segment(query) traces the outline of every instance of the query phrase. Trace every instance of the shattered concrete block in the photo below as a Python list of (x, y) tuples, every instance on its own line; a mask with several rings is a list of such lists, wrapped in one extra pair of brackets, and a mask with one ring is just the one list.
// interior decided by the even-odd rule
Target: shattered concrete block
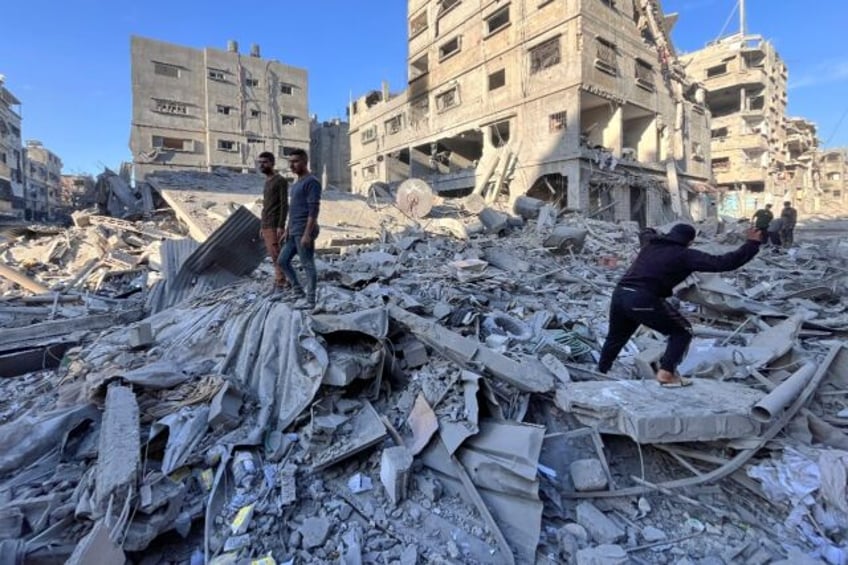
[(407, 545), (401, 554), (400, 559), (400, 565), (417, 565), (418, 561), (418, 547), (415, 545)]
[(667, 534), (662, 530), (658, 528), (651, 526), (647, 526), (641, 530), (641, 535), (646, 543), (652, 543), (660, 541), (667, 539)]
[(135, 395), (130, 388), (116, 384), (111, 384), (108, 389), (100, 434), (96, 474), (95, 498), (98, 509), (105, 510), (113, 493), (117, 497), (112, 507), (121, 507), (125, 496), (135, 488), (140, 461), (140, 443), (139, 410)]
[(418, 368), (423, 366), (428, 363), (429, 357), (425, 345), (417, 340), (410, 340), (402, 345), (403, 358), (407, 368), (412, 369)]
[(515, 201), (513, 209), (515, 213), (526, 220), (535, 219), (539, 217), (539, 213), (545, 202), (536, 198), (525, 196), (519, 196)]
[(480, 212), (478, 216), (484, 226), (486, 233), (500, 235), (507, 231), (509, 228), (508, 216), (491, 208), (486, 208)]
[(139, 349), (148, 347), (154, 343), (151, 323), (146, 322), (141, 322), (129, 328), (129, 344), (131, 349)]
[(577, 552), (577, 557), (576, 559), (577, 565), (623, 565), (630, 562), (626, 551), (618, 545), (604, 544), (596, 547), (583, 549)]
[(560, 556), (565, 563), (570, 563), (575, 557), (579, 549), (579, 540), (571, 532), (561, 527), (556, 533)]
[(587, 230), (568, 226), (557, 226), (549, 236), (543, 242), (544, 247), (549, 248), (555, 253), (566, 253), (570, 250), (579, 253), (583, 248), (587, 234)]
[(585, 528), (593, 540), (601, 544), (611, 544), (623, 540), (626, 536), (626, 532), (612, 521), (602, 512), (590, 502), (582, 502), (576, 508), (577, 522)]
[(405, 499), (407, 494), (413, 457), (407, 448), (402, 446), (387, 448), (382, 452), (381, 461), (380, 477), (388, 496), (394, 505)]
[(318, 547), (324, 544), (329, 534), (330, 528), (330, 523), (325, 517), (312, 517), (306, 519), (299, 529), (302, 539), (303, 547), (307, 549)]
[(577, 491), (592, 491), (607, 489), (608, 481), (601, 462), (597, 459), (591, 458), (578, 460), (571, 463), (570, 468), (571, 479)]
[(23, 529), (23, 523), (24, 517), (19, 508), (8, 508), (0, 511), (0, 539), (15, 539), (21, 536)]
[(418, 491), (419, 489), (430, 502), (437, 502), (443, 493), (443, 488), (442, 483), (438, 479), (420, 476), (416, 480)]
[(218, 427), (228, 429), (233, 428), (239, 424), (239, 413), (242, 405), (243, 399), (242, 393), (228, 382), (225, 383), (211, 401), (208, 422), (209, 426), (214, 428)]

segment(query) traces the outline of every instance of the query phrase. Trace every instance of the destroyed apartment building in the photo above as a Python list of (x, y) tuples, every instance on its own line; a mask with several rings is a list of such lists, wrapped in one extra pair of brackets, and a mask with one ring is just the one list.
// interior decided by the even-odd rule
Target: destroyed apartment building
[(393, 94), (387, 85), (352, 102), (349, 109), (352, 181), (356, 193), (384, 190), (408, 178), (422, 178), (439, 194), (494, 196), (504, 191), (512, 202), (521, 194), (559, 202), (562, 207), (589, 211), (599, 218), (639, 221), (640, 225), (662, 223), (682, 214), (699, 219), (715, 214), (710, 185), (709, 114), (696, 84), (689, 81), (677, 58), (669, 33), (675, 17), (664, 17), (659, 1), (574, 0), (491, 2), (476, 0), (409, 0), (408, 5), (408, 88)]
[(785, 200), (791, 201), (801, 214), (820, 212), (822, 201), (820, 187), (820, 151), (816, 124), (803, 118), (795, 117), (786, 119), (786, 155), (787, 159), (784, 170), (779, 176), (779, 181), (782, 185)]
[(5, 86), (5, 77), (0, 74), (0, 215), (11, 215), (22, 216), (24, 208), (24, 154), (22, 150), (21, 129), (21, 101)]
[(131, 40), (132, 89), (133, 103), (130, 143), (136, 179), (142, 179), (150, 172), (158, 170), (181, 170), (210, 171), (218, 167), (243, 173), (254, 170), (259, 153), (268, 151), (280, 158), (297, 148), (308, 150), (310, 143), (310, 120), (307, 109), (307, 71), (261, 57), (259, 45), (252, 45), (249, 57), (239, 53), (237, 41), (230, 41), (226, 50), (207, 48), (200, 50), (135, 36)]
[[(745, 267), (722, 276), (698, 274), (681, 284), (676, 295), (696, 337), (680, 369), (694, 384), (684, 389), (665, 389), (653, 382), (664, 339), (645, 327), (634, 336), (609, 375), (595, 373), (613, 287), (640, 248), (637, 222), (608, 222), (523, 195), (510, 205), (505, 195), (475, 216), (460, 199), (433, 196), (430, 211), (414, 218), (377, 194), (369, 198), (330, 189), (324, 193), (318, 249), (319, 303), (315, 312), (301, 311), (267, 293), (274, 274), (258, 235), (262, 176), (228, 172), (161, 171), (147, 177), (142, 195), (126, 194), (121, 174), (103, 173), (116, 210), (128, 211), (126, 199), (165, 201), (153, 209), (136, 204), (135, 221), (77, 211), (73, 227), (4, 225), (0, 242), (0, 563), (119, 565), (393, 563), (545, 564), (845, 564), (848, 559), (848, 348), (848, 279), (840, 266), (848, 257), (845, 238), (817, 234), (784, 253), (762, 252)], [(696, 248), (720, 254), (740, 245), (747, 224), (712, 220), (697, 224)]]
[(848, 200), (848, 148), (841, 148), (822, 151), (819, 161), (821, 189), (823, 196), (836, 205), (839, 211), (845, 211)]

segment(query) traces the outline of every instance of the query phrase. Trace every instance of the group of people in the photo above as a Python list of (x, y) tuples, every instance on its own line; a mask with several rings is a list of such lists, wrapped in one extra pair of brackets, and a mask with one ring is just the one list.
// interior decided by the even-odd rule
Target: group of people
[[(675, 287), (694, 272), (724, 272), (739, 268), (756, 256), (769, 234), (769, 225), (774, 218), (768, 205), (755, 214), (745, 242), (734, 251), (721, 255), (712, 255), (690, 248), (696, 236), (696, 229), (687, 224), (677, 224), (665, 236), (652, 231), (640, 239), (641, 249), (634, 262), (615, 287), (610, 304), (608, 333), (601, 352), (597, 369), (604, 374), (611, 370), (614, 360), (639, 327), (644, 325), (669, 337), (667, 347), (659, 362), (656, 378), (659, 385), (665, 387), (683, 387), (692, 383), (677, 374), (677, 368), (684, 356), (692, 339), (692, 325), (667, 301)], [(274, 296), (293, 301), (296, 308), (314, 310), (316, 302), (317, 276), (315, 266), (315, 240), (319, 232), (318, 219), (322, 188), (317, 178), (309, 172), (307, 152), (297, 149), (288, 156), (289, 168), (297, 179), (290, 187), (285, 178), (275, 170), (275, 156), (269, 152), (260, 153), (258, 164), (260, 171), (266, 176), (260, 234), (275, 266)], [(790, 244), (798, 213), (786, 201), (782, 215), (781, 240), (785, 246)], [(302, 283), (292, 267), (292, 259), (298, 255), (307, 280)]]
[(775, 246), (775, 249), (782, 247), (787, 248), (792, 246), (794, 242), (794, 231), (797, 221), (797, 211), (788, 201), (784, 203), (784, 207), (779, 217), (775, 217), (773, 212), (771, 204), (766, 204), (765, 207), (756, 211), (752, 219), (754, 226), (763, 233), (769, 243)]
[[(294, 302), (294, 308), (312, 310), (316, 308), (317, 274), (315, 266), (315, 240), (319, 233), (318, 219), (322, 189), (320, 182), (308, 169), (308, 153), (301, 149), (295, 149), (288, 156), (288, 166), (297, 179), (289, 188), (287, 180), (275, 169), (275, 156), (269, 152), (262, 152), (258, 158), (259, 171), (267, 177), (264, 184), (260, 234), (275, 268), (275, 279), (272, 291), (274, 297)], [(303, 285), (291, 264), (296, 254), (299, 258), (306, 278)]]

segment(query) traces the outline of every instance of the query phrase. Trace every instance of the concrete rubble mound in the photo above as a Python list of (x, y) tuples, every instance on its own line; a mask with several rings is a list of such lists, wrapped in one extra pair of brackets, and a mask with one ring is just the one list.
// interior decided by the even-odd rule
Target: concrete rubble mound
[[(637, 223), (611, 224), (523, 196), (512, 210), (495, 203), (473, 212), (436, 197), (426, 214), (405, 214), (391, 203), (329, 192), (321, 216), (328, 229), (319, 244), (319, 304), (313, 313), (295, 309), (269, 292), (274, 272), (262, 249), (253, 180), (227, 193), (221, 173), (151, 175), (150, 186), (171, 208), (145, 211), (134, 221), (79, 211), (70, 228), (19, 227), (0, 235), (0, 564), (13, 563), (344, 563), (847, 563), (848, 554), (848, 356), (847, 245), (836, 236), (799, 234), (799, 244), (787, 251), (762, 250), (756, 259), (732, 274), (692, 276), (675, 294), (697, 335), (680, 370), (695, 381), (692, 387), (662, 390), (652, 379), (664, 340), (649, 329), (640, 328), (607, 376), (595, 372), (612, 289), (640, 247)], [(698, 224), (697, 246), (712, 253), (731, 248), (744, 238), (744, 223), (725, 219)]]

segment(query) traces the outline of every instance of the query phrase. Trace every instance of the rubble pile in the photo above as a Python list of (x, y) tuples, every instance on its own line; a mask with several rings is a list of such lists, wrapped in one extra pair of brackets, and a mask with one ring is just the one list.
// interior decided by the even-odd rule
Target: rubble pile
[[(643, 327), (607, 376), (595, 372), (611, 290), (639, 248), (639, 226), (596, 221), (525, 197), (513, 209), (444, 207), (391, 229), (372, 218), (368, 245), (360, 235), (319, 255), (319, 307), (310, 314), (271, 297), (272, 268), (258, 244), (258, 219), (246, 208), (235, 208), (204, 241), (188, 240), (177, 226), (89, 217), (89, 225), (40, 239), (19, 236), (2, 244), (7, 265), (34, 283), (28, 290), (6, 283), (0, 347), (0, 451), (0, 564), (24, 559), (28, 563), (330, 563), (762, 563), (847, 562), (848, 356), (842, 340), (846, 327), (844, 244), (824, 237), (778, 253), (766, 248), (741, 270), (719, 276), (695, 275), (676, 294), (697, 336), (680, 370), (695, 381), (685, 389), (661, 389), (652, 378), (664, 340)], [(744, 232), (740, 223), (701, 224), (697, 245), (711, 252), (732, 249)], [(23, 364), (21, 351), (59, 359), (48, 370)], [(110, 317), (107, 325), (80, 325), (99, 308)], [(106, 272), (136, 272), (100, 278), (92, 264), (108, 265)]]

